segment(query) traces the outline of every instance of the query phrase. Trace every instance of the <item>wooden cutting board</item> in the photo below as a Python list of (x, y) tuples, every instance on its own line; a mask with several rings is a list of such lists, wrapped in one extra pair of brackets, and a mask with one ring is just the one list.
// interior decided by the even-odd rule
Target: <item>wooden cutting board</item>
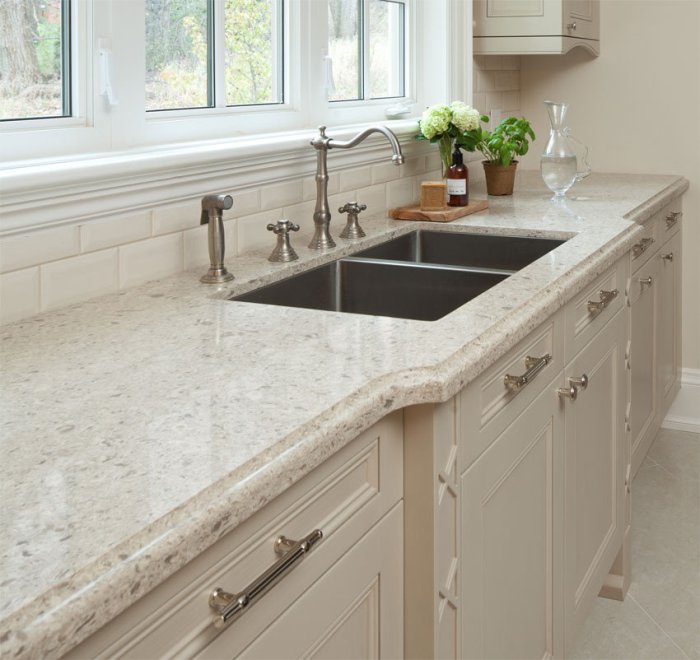
[(443, 222), (450, 222), (467, 215), (481, 211), (488, 208), (488, 200), (472, 200), (467, 206), (461, 207), (449, 207), (440, 211), (422, 211), (419, 205), (389, 209), (388, 216), (394, 219), (420, 221)]

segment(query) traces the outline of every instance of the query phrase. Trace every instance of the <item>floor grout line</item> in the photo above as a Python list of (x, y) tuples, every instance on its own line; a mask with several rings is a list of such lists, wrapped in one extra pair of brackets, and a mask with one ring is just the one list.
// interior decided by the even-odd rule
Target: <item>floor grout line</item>
[(631, 599), (640, 609), (654, 624), (665, 636), (673, 645), (687, 660), (691, 660), (690, 656), (681, 648), (671, 636), (663, 627), (659, 622), (655, 620), (647, 610), (628, 592), (627, 597)]
[(677, 478), (677, 475), (673, 472), (660, 463), (656, 462), (656, 467), (659, 467), (675, 479)]

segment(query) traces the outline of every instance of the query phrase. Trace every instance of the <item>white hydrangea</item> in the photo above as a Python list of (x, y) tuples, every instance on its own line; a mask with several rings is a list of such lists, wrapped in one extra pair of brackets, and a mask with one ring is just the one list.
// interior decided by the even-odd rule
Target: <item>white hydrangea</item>
[(456, 101), (451, 104), (450, 108), (452, 113), (452, 123), (461, 131), (470, 131), (478, 128), (480, 120), (480, 114), (478, 110), (460, 101)]
[(423, 113), (420, 122), (420, 129), (424, 136), (429, 140), (447, 131), (452, 117), (452, 112), (449, 106), (445, 105), (435, 105), (426, 109)]

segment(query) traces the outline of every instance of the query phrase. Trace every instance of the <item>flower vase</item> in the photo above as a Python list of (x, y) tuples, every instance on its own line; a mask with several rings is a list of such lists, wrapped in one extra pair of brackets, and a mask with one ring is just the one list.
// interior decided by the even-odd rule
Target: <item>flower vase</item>
[(441, 162), (442, 178), (446, 180), (448, 170), (452, 162), (453, 140), (449, 135), (443, 135), (438, 142), (439, 151)]

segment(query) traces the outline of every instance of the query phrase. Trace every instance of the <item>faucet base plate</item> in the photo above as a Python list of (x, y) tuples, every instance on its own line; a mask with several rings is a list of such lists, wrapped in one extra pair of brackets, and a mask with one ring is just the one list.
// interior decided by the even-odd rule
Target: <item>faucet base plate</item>
[(234, 275), (228, 272), (225, 267), (220, 269), (214, 269), (210, 268), (208, 272), (200, 278), (200, 282), (208, 284), (217, 284), (230, 281), (234, 279)]

